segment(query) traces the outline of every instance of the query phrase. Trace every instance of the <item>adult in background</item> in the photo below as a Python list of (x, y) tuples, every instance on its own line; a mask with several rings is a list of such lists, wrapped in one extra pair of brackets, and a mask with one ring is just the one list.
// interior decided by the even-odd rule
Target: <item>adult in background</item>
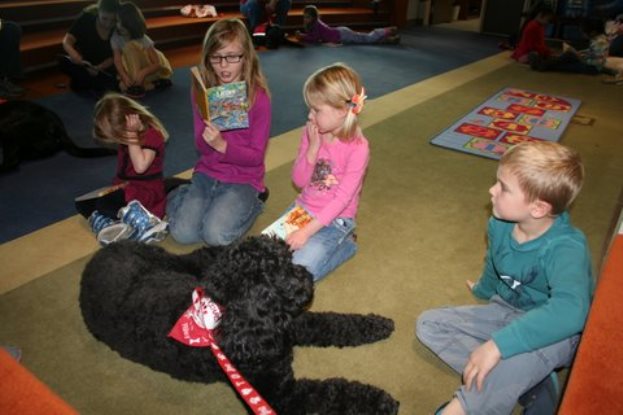
[(20, 55), (20, 44), (22, 29), (17, 23), (0, 19), (0, 56), (2, 57), (0, 60), (0, 98), (15, 98), (25, 93), (23, 88), (11, 82), (11, 80), (22, 76), (22, 71)]
[(284, 26), (289, 11), (291, 7), (291, 0), (240, 0), (240, 10), (243, 16), (247, 19), (248, 27), (251, 33), (254, 33), (255, 28), (260, 24), (265, 22), (270, 19), (272, 24), (276, 24), (282, 27)]
[(116, 26), (116, 17), (119, 7), (119, 0), (99, 0), (97, 4), (89, 6), (83, 10), (64, 37), (62, 44), (66, 55), (59, 56), (59, 63), (61, 70), (69, 76), (71, 89), (77, 92), (92, 91), (99, 95), (108, 90), (116, 90), (116, 73), (110, 41), (111, 36)]

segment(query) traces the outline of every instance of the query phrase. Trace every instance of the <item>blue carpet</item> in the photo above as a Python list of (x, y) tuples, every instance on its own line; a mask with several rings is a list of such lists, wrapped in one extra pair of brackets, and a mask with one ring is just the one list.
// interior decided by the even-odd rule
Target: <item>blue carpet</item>
[[(402, 44), (398, 46), (347, 46), (335, 48), (320, 46), (313, 46), (301, 49), (284, 47), (278, 50), (260, 53), (261, 65), (268, 79), (273, 101), (273, 119), (271, 137), (304, 125), (307, 112), (301, 92), (304, 81), (315, 69), (339, 61), (351, 65), (362, 76), (369, 98), (376, 98), (414, 83), (497, 53), (498, 39), (473, 33), (437, 28), (409, 28), (401, 32)], [(79, 159), (60, 153), (48, 159), (24, 163), (18, 171), (0, 176), (0, 244), (76, 214), (73, 204), (74, 197), (110, 183), (115, 170), (115, 157), (95, 159)], [(193, 167), (197, 157), (193, 144), (189, 89), (190, 81), (188, 68), (175, 69), (172, 87), (166, 90), (153, 92), (142, 100), (161, 120), (171, 135), (167, 148), (165, 167), (165, 175), (173, 175)], [(67, 93), (42, 99), (40, 103), (56, 111), (63, 120), (71, 137), (81, 146), (95, 146), (91, 137), (93, 100)]]

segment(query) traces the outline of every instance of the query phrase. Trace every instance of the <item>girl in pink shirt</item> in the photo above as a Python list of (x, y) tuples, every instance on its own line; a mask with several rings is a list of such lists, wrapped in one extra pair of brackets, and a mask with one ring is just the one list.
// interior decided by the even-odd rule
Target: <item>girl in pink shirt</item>
[(293, 250), (293, 262), (305, 266), (317, 281), (354, 255), (357, 249), (354, 236), (355, 219), (364, 177), (369, 158), (369, 145), (358, 124), (358, 116), (364, 105), (365, 91), (356, 72), (344, 64), (335, 64), (319, 70), (310, 76), (304, 86), (304, 97), (309, 109), (308, 121), (304, 130), (292, 175), (293, 182), (302, 191), (294, 203), (305, 209), (313, 218), (306, 226), (287, 235), (286, 241)]

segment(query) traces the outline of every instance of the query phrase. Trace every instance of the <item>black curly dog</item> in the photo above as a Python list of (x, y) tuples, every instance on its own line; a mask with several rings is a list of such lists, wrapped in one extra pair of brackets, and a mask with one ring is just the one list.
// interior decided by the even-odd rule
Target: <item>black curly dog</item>
[(72, 156), (89, 158), (116, 155), (116, 150), (107, 148), (83, 148), (76, 145), (68, 135), (63, 122), (55, 112), (45, 106), (31, 101), (19, 100), (12, 100), (0, 104), (0, 173), (8, 172), (17, 168), (22, 160), (33, 160), (51, 156), (59, 151), (64, 150)]
[(292, 264), (290, 251), (285, 243), (265, 236), (249, 238), (234, 246), (201, 248), (187, 255), (172, 255), (161, 248), (128, 241), (112, 244), (99, 251), (86, 266), (81, 282), (80, 305), (85, 323), (94, 336), (126, 358), (183, 380), (203, 382), (228, 381), (208, 348), (188, 347), (166, 336), (177, 320), (191, 304), (191, 295), (194, 288), (201, 286), (208, 295), (225, 309), (221, 322), (215, 332), (217, 343), (237, 368), (279, 414), (396, 414), (399, 403), (382, 389), (339, 378), (323, 380), (295, 379), (292, 367), (294, 346), (357, 346), (387, 338), (394, 329), (393, 321), (380, 316), (307, 311), (314, 295), (311, 275), (303, 267)]

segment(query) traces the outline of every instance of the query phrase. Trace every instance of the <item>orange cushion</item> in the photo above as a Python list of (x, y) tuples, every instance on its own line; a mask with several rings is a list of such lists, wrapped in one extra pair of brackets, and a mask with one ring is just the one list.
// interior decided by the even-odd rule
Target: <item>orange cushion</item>
[(79, 413), (66, 403), (44, 384), (39, 380), (27, 369), (7, 353), (4, 349), (0, 348), (0, 414), (36, 415), (45, 414), (55, 415), (68, 414), (74, 415)]
[(558, 415), (574, 415), (623, 414), (623, 307), (621, 282), (623, 277), (623, 235), (619, 234), (615, 237), (599, 281), (585, 330), (580, 344), (560, 410)]

